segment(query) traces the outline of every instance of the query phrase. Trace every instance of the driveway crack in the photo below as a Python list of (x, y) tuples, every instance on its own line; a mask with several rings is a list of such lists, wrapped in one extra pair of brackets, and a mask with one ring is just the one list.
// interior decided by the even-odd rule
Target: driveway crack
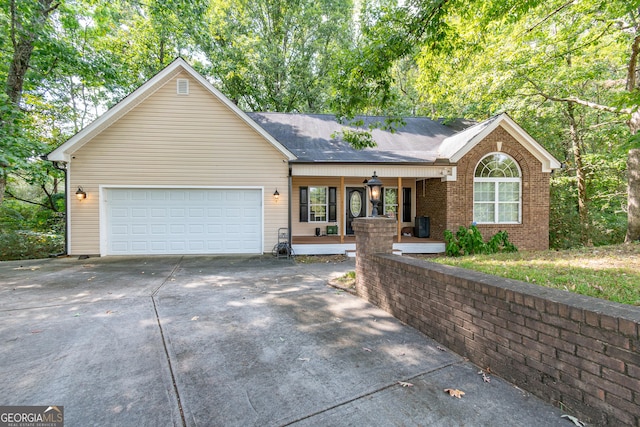
[(338, 403), (332, 406), (315, 412), (285, 423), (280, 425), (280, 427), (290, 426), (300, 422), (317, 416), (324, 413), (341, 407), (391, 388), (396, 387), (401, 387), (398, 381), (407, 382), (412, 380), (421, 376), (429, 375), (452, 366), (464, 363), (464, 360), (458, 360), (446, 363), (433, 369), (419, 373), (403, 379), (383, 386), (371, 391), (362, 394)]
[(169, 274), (157, 288), (151, 294), (152, 298), (154, 298), (158, 293), (173, 277), (176, 271), (177, 271), (181, 264), (184, 258), (184, 256), (182, 256), (176, 264)]
[(163, 328), (157, 305), (156, 297), (161, 288), (171, 279), (176, 271), (179, 267), (184, 257), (181, 257), (167, 277), (157, 289), (151, 294), (151, 298), (153, 305), (157, 323), (158, 325), (169, 370), (172, 384), (178, 407), (182, 424), (183, 427), (187, 427), (186, 420), (182, 404), (178, 387), (176, 382), (176, 378), (171, 360), (168, 343)]

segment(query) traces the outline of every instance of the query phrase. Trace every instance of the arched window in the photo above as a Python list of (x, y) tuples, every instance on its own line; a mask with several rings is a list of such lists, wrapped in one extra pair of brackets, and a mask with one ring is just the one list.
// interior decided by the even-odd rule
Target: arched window
[(481, 223), (509, 223), (513, 224), (521, 222), (521, 174), (517, 163), (510, 157), (501, 153), (492, 153), (483, 158), (476, 167), (474, 177), (474, 222)]

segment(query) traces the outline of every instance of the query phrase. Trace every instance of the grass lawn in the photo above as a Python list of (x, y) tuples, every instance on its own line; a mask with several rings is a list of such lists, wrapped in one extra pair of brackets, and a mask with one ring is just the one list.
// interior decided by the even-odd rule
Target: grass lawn
[(494, 275), (565, 290), (621, 303), (640, 306), (640, 243), (559, 251), (515, 252), (517, 253), (459, 257), (428, 257), (429, 261), (471, 269)]

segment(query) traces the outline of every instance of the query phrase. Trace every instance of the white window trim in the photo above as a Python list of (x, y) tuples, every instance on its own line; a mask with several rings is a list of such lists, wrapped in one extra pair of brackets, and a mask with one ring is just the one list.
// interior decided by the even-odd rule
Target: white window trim
[[(309, 223), (328, 223), (329, 213), (329, 193), (328, 186), (308, 186), (308, 212), (307, 217)], [(312, 206), (323, 206), (320, 204), (312, 204), (311, 199), (312, 188), (323, 188), (325, 192), (325, 205), (324, 203), (325, 211), (325, 220), (315, 220), (315, 218), (312, 220), (311, 210)]]
[[(517, 161), (507, 154), (499, 152), (495, 152), (487, 154), (481, 158), (474, 168), (474, 176), (472, 193), (473, 199), (473, 220), (478, 224), (509, 224), (513, 225), (522, 224), (522, 213), (523, 209), (522, 204), (522, 171)], [(475, 173), (481, 162), (486, 158), (493, 155), (501, 155), (510, 158), (516, 166), (518, 171), (519, 177), (515, 178), (489, 178), (475, 177)], [(500, 202), (499, 197), (499, 185), (494, 185), (494, 198), (493, 202), (476, 202), (475, 197), (475, 184), (484, 182), (498, 183), (505, 182), (516, 182), (519, 184), (518, 189), (518, 202)], [(499, 204), (504, 203), (518, 204), (518, 221), (499, 221)], [(494, 204), (494, 221), (486, 222), (476, 220), (476, 204)]]
[[(394, 212), (396, 220), (397, 218), (397, 213), (399, 208), (398, 201), (399, 195), (398, 191), (398, 187), (382, 187), (383, 197), (386, 193), (387, 188), (388, 189), (397, 191), (396, 192), (396, 203), (394, 206), (396, 207), (396, 211)], [(383, 215), (387, 215), (386, 209), (387, 205), (386, 201), (386, 197), (384, 197), (383, 200), (382, 207)]]

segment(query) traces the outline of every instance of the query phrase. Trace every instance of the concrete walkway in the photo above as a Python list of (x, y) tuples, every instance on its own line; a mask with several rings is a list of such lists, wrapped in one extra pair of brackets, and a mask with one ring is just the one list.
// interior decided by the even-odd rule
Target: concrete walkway
[[(269, 257), (171, 257), (127, 258), (110, 257), (81, 260), (74, 258), (0, 263), (0, 405), (63, 405), (67, 426), (572, 426), (558, 409), (489, 374), (490, 382), (484, 382), (479, 368), (359, 298), (327, 286), (327, 280), (354, 269), (353, 262), (302, 265)], [(459, 400), (443, 391), (449, 388), (465, 392)]]

